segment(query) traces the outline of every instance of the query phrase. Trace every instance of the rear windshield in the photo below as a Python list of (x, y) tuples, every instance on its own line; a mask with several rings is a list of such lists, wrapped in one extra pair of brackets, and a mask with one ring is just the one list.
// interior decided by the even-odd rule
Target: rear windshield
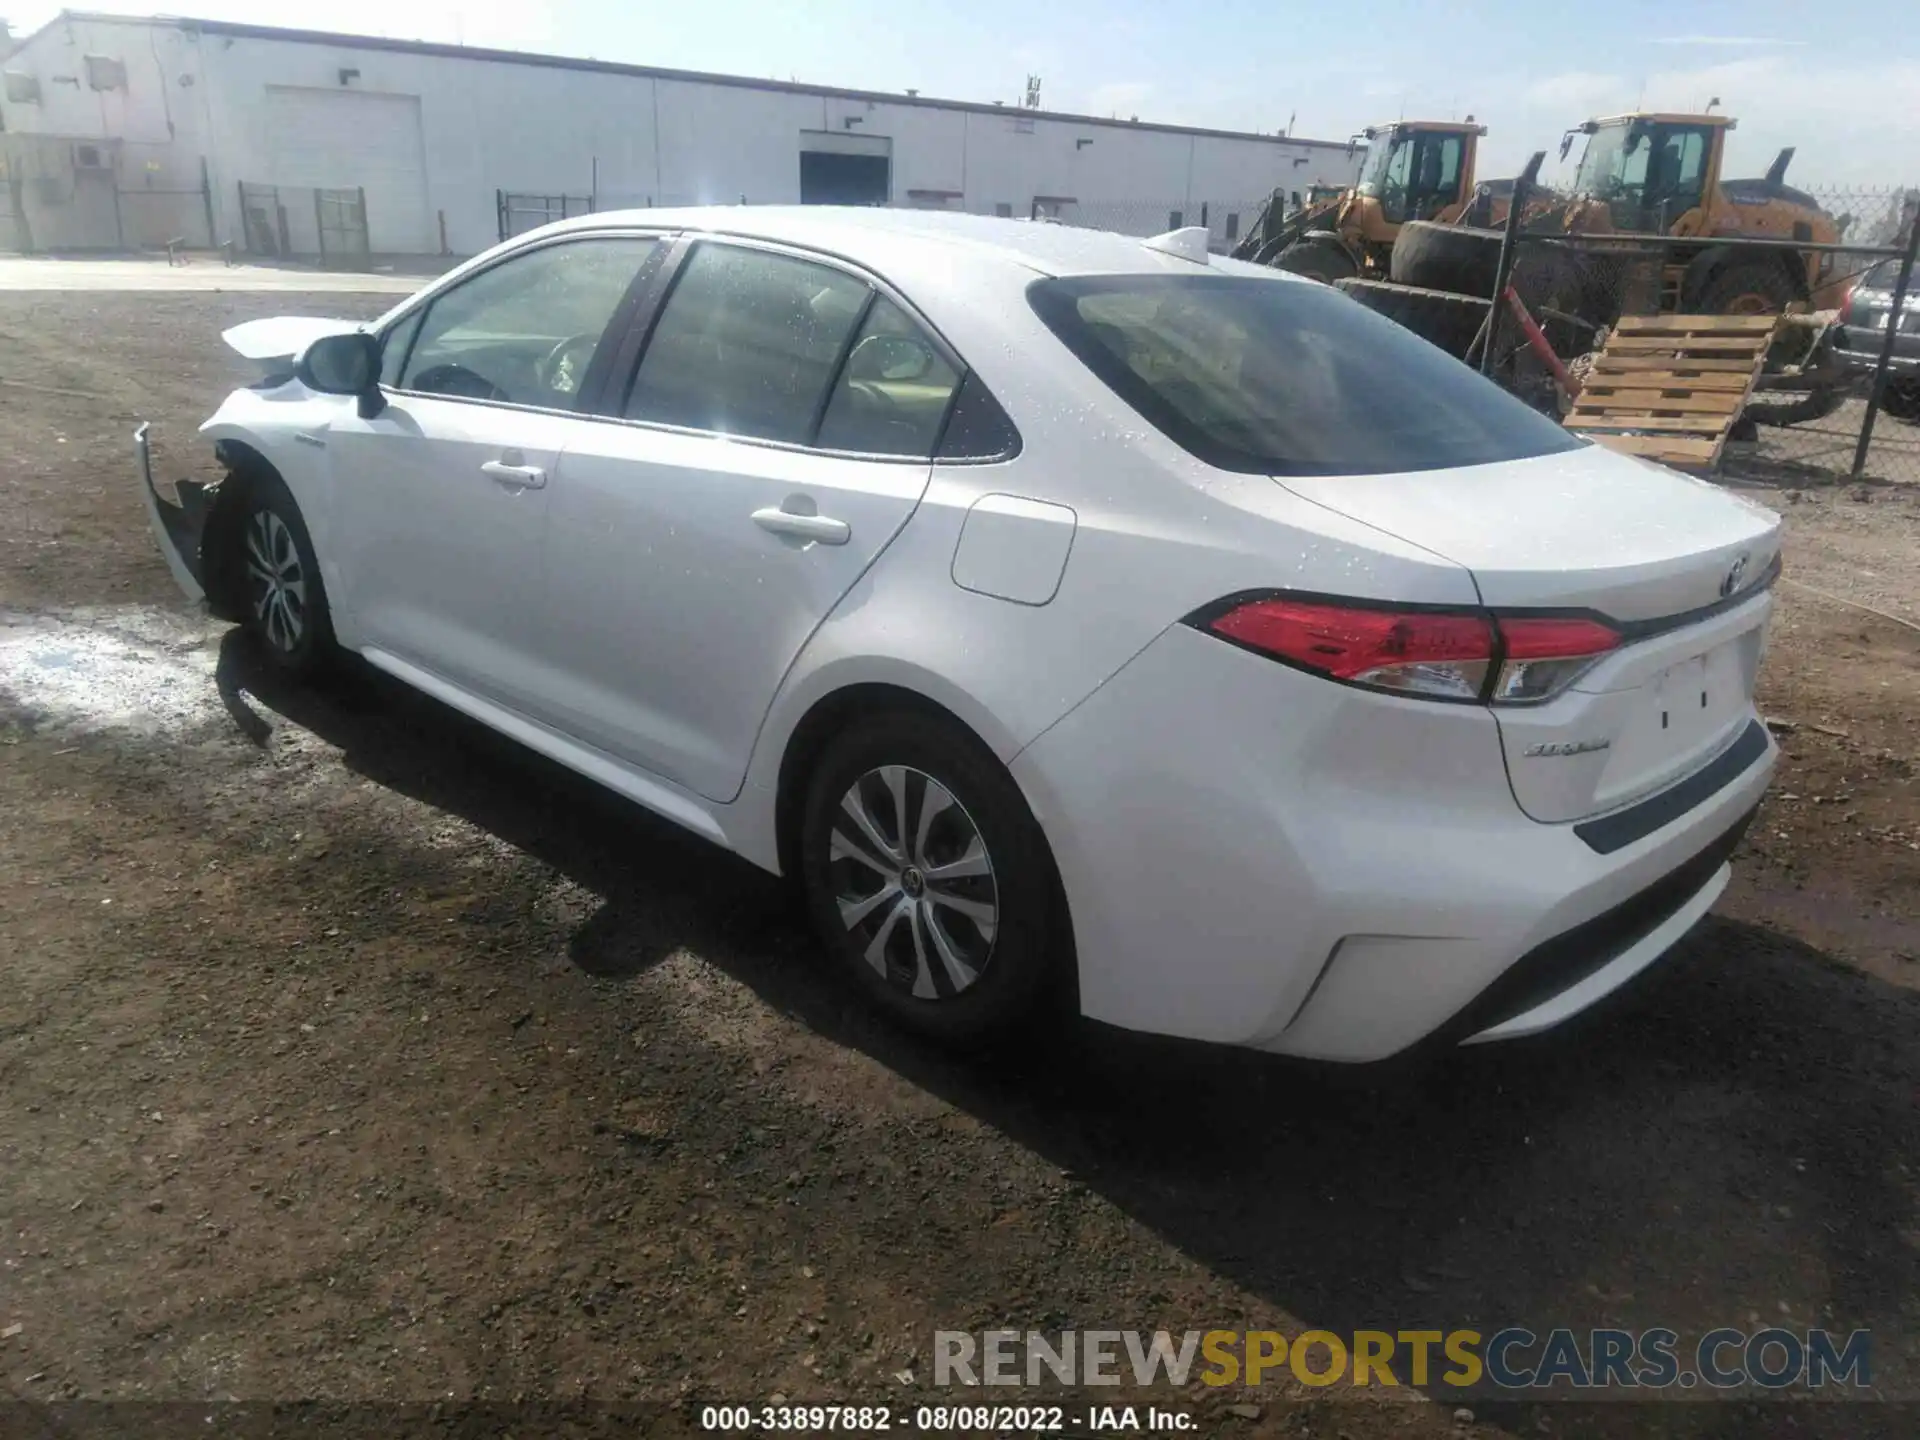
[(1104, 383), (1173, 441), (1218, 469), (1287, 475), (1368, 474), (1480, 465), (1566, 451), (1583, 443), (1434, 346), (1338, 292), (1320, 285), (1224, 275), (1127, 276), (1041, 280), (1029, 287), (1029, 299), (1041, 319)]

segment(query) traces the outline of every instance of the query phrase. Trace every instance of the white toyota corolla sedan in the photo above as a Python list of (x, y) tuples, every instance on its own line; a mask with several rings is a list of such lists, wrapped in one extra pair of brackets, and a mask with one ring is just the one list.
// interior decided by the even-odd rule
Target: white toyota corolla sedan
[(972, 216), (876, 210), (736, 208), (593, 215), (522, 236), (456, 269), (374, 322), (256, 320), (225, 337), (268, 371), (204, 424), (228, 477), (162, 501), (138, 440), (153, 528), (182, 586), (254, 632), (272, 662), (305, 673), (340, 648), (768, 870), (796, 877), (836, 963), (892, 1016), (930, 1036), (965, 1042), (1003, 1035), (1063, 992), (1089, 1017), (1136, 1029), (1345, 1061), (1542, 1031), (1610, 992), (1665, 952), (1713, 903), (1776, 757), (1751, 701), (1778, 567), (1779, 517), (1706, 484), (1584, 443), (1414, 336), (1321, 284), (1207, 255), (1202, 231), (1151, 240)]

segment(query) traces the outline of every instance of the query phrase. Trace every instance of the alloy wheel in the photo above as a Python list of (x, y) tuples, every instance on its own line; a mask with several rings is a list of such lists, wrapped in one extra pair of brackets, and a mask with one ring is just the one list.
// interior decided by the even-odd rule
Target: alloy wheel
[(253, 612), (268, 643), (281, 653), (290, 654), (300, 645), (307, 624), (307, 578), (293, 534), (277, 513), (265, 508), (253, 512), (245, 536), (249, 591)]
[(842, 795), (830, 835), (828, 872), (837, 913), (857, 951), (884, 980), (922, 1000), (938, 1000), (960, 994), (975, 984), (992, 958), (1000, 900), (991, 857), (974, 819), (947, 788), (922, 770), (888, 764), (865, 772)]

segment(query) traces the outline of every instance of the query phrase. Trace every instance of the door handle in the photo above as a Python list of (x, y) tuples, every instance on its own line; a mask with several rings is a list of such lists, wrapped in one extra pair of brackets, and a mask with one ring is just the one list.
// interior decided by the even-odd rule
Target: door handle
[(495, 461), (482, 463), (481, 472), (502, 486), (520, 489), (532, 489), (543, 488), (546, 484), (546, 471), (541, 467)]
[(754, 522), (770, 532), (810, 540), (829, 545), (847, 544), (851, 534), (850, 526), (844, 521), (825, 516), (797, 513), (777, 507), (765, 507), (752, 513)]

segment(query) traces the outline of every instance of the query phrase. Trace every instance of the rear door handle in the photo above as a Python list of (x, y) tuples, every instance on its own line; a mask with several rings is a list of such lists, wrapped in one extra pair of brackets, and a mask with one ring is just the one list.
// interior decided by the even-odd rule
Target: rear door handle
[(829, 545), (844, 545), (850, 540), (851, 529), (846, 522), (826, 516), (802, 514), (775, 507), (765, 507), (752, 513), (754, 522), (770, 532), (810, 540)]
[(495, 461), (489, 461), (482, 464), (481, 471), (500, 485), (512, 488), (525, 489), (543, 488), (547, 482), (546, 471), (541, 467)]

